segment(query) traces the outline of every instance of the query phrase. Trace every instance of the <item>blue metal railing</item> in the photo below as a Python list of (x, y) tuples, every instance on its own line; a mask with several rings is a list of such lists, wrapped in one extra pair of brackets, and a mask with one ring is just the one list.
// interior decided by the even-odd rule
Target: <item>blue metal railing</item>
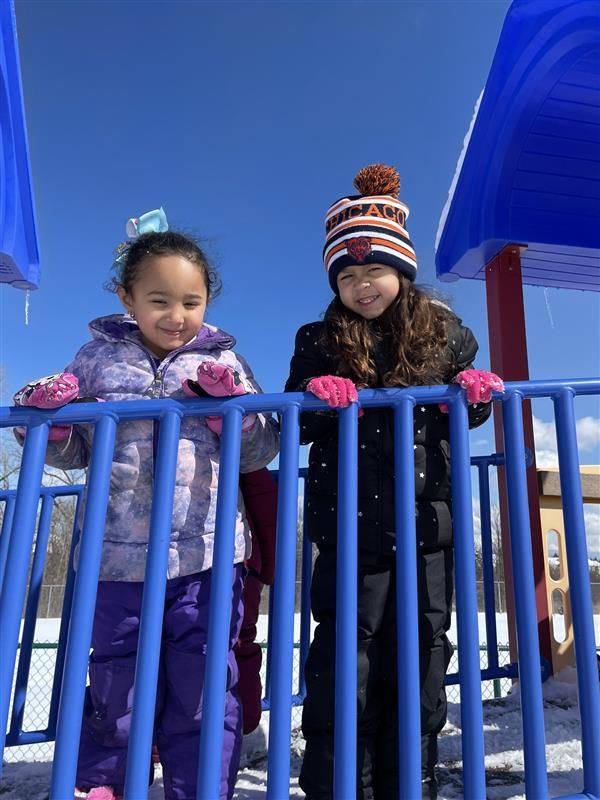
[[(3, 738), (7, 720), (48, 432), (50, 422), (95, 424), (95, 433), (65, 661), (50, 798), (57, 800), (72, 795), (113, 447), (117, 422), (149, 418), (159, 421), (158, 468), (161, 472), (161, 492), (154, 497), (144, 593), (125, 798), (146, 797), (176, 452), (180, 420), (187, 415), (223, 414), (224, 418), (202, 728), (197, 796), (203, 800), (217, 796), (230, 607), (229, 592), (242, 413), (261, 411), (279, 412), (283, 420), (279, 483), (278, 540), (271, 640), (269, 694), (271, 714), (267, 797), (278, 800), (288, 795), (296, 525), (298, 482), (298, 412), (325, 408), (323, 404), (309, 394), (242, 396), (234, 400), (142, 401), (71, 406), (52, 412), (0, 408), (0, 426), (28, 426), (17, 493), (6, 513), (13, 516), (8, 544), (0, 545), (0, 554), (7, 550), (0, 606), (0, 628), (4, 635), (0, 663), (0, 727)], [(456, 596), (460, 673), (464, 792), (465, 800), (478, 800), (485, 796), (485, 779), (468, 427), (463, 393), (455, 387), (436, 386), (393, 390), (364, 390), (359, 397), (362, 407), (392, 406), (395, 420), (396, 474), (405, 477), (396, 486), (397, 557), (399, 693), (400, 798), (420, 795), (420, 750), (417, 612), (413, 467), (413, 405), (445, 402), (449, 405), (456, 574)], [(600, 380), (508, 383), (502, 402), (517, 628), (527, 797), (537, 800), (548, 797), (539, 649), (535, 619), (534, 583), (526, 489), (521, 403), (524, 398), (552, 397), (555, 407), (572, 602), (582, 730), (585, 796), (600, 798), (600, 735), (597, 722), (600, 717), (592, 609), (575, 431), (574, 396), (600, 393)], [(356, 653), (356, 406), (340, 411), (340, 464), (338, 530), (344, 531), (344, 557), (338, 560), (337, 649), (344, 656), (336, 659), (335, 775), (334, 798), (344, 800), (354, 794), (356, 759), (355, 719)]]
[[(61, 619), (54, 678), (48, 714), (48, 724), (44, 730), (22, 731), (37, 612), (43, 577), (44, 565), (49, 537), (51, 516), (55, 500), (59, 498), (75, 498), (74, 524), (68, 564), (73, 564), (73, 552), (79, 538), (77, 520), (79, 506), (84, 487), (80, 485), (65, 486), (47, 486), (40, 489), (41, 504), (36, 533), (36, 538), (20, 645), (9, 730), (7, 734), (7, 743), (11, 745), (25, 745), (55, 740), (58, 709), (75, 574), (71, 567), (67, 573), (63, 605), (67, 612)], [(0, 490), (0, 500), (5, 502), (0, 544), (0, 575), (3, 579), (16, 497), (16, 491)]]
[[(58, 498), (77, 498), (77, 504), (74, 510), (74, 522), (62, 609), (61, 626), (57, 644), (48, 644), (49, 648), (57, 649), (51, 700), (48, 711), (48, 727), (34, 731), (22, 731), (22, 720), (26, 699), (32, 650), (37, 646), (33, 640), (41, 587), (41, 573), (31, 577), (20, 645), (10, 724), (6, 740), (7, 747), (53, 741), (56, 733), (56, 719), (64, 658), (64, 651), (70, 616), (75, 573), (73, 567), (73, 551), (79, 539), (78, 508), (84, 485), (75, 484), (64, 486), (44, 486), (41, 490), (42, 509), (47, 509)], [(499, 666), (499, 647), (497, 641), (491, 518), (490, 519), (489, 467), (504, 464), (502, 453), (471, 457), (471, 466), (477, 468), (479, 474), (484, 606), (486, 625), (486, 644), (479, 647), (486, 652), (486, 668), (481, 669), (481, 681), (515, 678), (518, 674), (517, 663)], [(312, 574), (312, 543), (304, 537), (301, 556), (300, 602), (300, 619), (299, 642), (293, 644), (299, 651), (298, 690), (292, 694), (292, 706), (301, 706), (306, 693), (304, 667), (309, 648), (311, 627), (310, 596), (310, 585)], [(5, 563), (17, 490), (0, 490), (0, 503), (5, 502), (0, 543), (0, 567)], [(40, 513), (38, 521), (34, 559), (39, 559), (39, 553), (44, 553), (48, 535), (49, 515)], [(270, 710), (271, 651), (266, 645), (266, 676), (262, 710)], [(269, 607), (267, 643), (272, 641), (274, 591), (269, 594)], [(445, 685), (456, 685), (459, 681), (459, 671), (446, 675)], [(549, 674), (549, 665), (542, 660), (542, 676), (544, 681)], [(307, 468), (299, 468), (298, 478), (304, 482), (308, 472)], [(278, 470), (270, 470), (273, 477), (278, 478)]]

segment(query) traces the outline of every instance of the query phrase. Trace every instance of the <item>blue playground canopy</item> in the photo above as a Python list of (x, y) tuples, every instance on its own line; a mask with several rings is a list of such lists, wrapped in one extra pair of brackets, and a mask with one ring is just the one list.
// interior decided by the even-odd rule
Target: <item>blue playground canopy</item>
[(39, 257), (24, 113), (14, 11), (12, 0), (0, 0), (0, 281), (22, 289), (33, 289), (39, 286)]
[(436, 257), (437, 275), (442, 281), (463, 278), (485, 279), (485, 265), (509, 243), (528, 247), (521, 254), (522, 281), (528, 284), (600, 291), (600, 4), (595, 0), (515, 0), (509, 9), (470, 137), (463, 152), (442, 227)]

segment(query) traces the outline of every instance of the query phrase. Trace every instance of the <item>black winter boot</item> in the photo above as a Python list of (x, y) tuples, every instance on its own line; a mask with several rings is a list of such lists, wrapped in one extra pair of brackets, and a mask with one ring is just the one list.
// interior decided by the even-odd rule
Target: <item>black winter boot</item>
[(421, 800), (437, 800), (438, 794), (438, 789), (437, 782), (435, 777), (428, 777), (423, 780), (421, 785), (422, 789)]
[(421, 738), (422, 779), (422, 800), (436, 800), (438, 795), (438, 789), (435, 772), (438, 757), (437, 734), (423, 734)]

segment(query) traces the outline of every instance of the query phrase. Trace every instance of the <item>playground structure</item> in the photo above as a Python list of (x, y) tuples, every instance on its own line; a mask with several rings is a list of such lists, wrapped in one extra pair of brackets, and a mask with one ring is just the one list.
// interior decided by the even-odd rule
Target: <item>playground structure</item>
[[(549, 396), (555, 405), (563, 527), (553, 520), (553, 530), (560, 531), (564, 570), (562, 590), (574, 622), (567, 639), (575, 648), (581, 713), (584, 784), (563, 800), (600, 798), (600, 706), (583, 510), (576, 437), (573, 397), (600, 394), (600, 380), (529, 381), (521, 282), (598, 290), (600, 225), (597, 197), (581, 195), (582, 176), (562, 175), (557, 194), (568, 197), (556, 213), (557, 158), (564, 169), (583, 169), (560, 150), (565, 141), (577, 141), (587, 176), (599, 173), (589, 128), (599, 116), (600, 41), (591, 0), (515, 0), (509, 12), (441, 234), (437, 257), (439, 277), (486, 278), (493, 369), (510, 381), (494, 412), (498, 454), (478, 466), (483, 495), (489, 463), (499, 464), (505, 554), (510, 553), (515, 586), (509, 609), (515, 622), (511, 671), (500, 672), (489, 649), (487, 675), (482, 675), (479, 663), (468, 427), (464, 399), (456, 387), (422, 387), (396, 391), (362, 391), (362, 406), (391, 406), (395, 419), (396, 474), (413, 475), (413, 405), (446, 402), (450, 407), (459, 663), (461, 698), (464, 793), (466, 800), (486, 797), (480, 680), (499, 674), (518, 674), (520, 680), (527, 797), (548, 798), (541, 679), (559, 665), (552, 647), (549, 590), (540, 513), (549, 495), (557, 506), (556, 486), (544, 478), (541, 502), (535, 463), (526, 467), (526, 448), (534, 452), (529, 399)], [(224, 413), (224, 425), (204, 710), (197, 797), (206, 800), (216, 797), (222, 729), (229, 602), (224, 577), (230, 567), (242, 413), (261, 410), (277, 412), (282, 416), (276, 579), (270, 624), (268, 707), (270, 711), (268, 798), (279, 800), (289, 793), (289, 749), (291, 705), (302, 700), (302, 685), (294, 697), (291, 693), (298, 469), (298, 413), (323, 407), (314, 397), (293, 394), (237, 398), (235, 402), (208, 401), (84, 404), (49, 413), (23, 409), (0, 409), (0, 427), (28, 426), (17, 491), (7, 495), (0, 547), (1, 594), (0, 723), (2, 738), (10, 720), (7, 745), (56, 739), (51, 800), (72, 796), (113, 441), (120, 420), (153, 419), (160, 423), (156, 480), (165, 489), (155, 497), (150, 535), (125, 798), (146, 798), (166, 568), (165, 530), (170, 521), (178, 431), (183, 416)], [(77, 576), (71, 571), (64, 604), (59, 649), (48, 727), (42, 731), (21, 731), (37, 599), (45, 552), (43, 541), (53, 499), (45, 500), (36, 526), (46, 440), (51, 422), (94, 424), (95, 434)], [(37, 254), (12, 6), (8, 0), (0, 0), (3, 50), (0, 57), (2, 110), (3, 203), (0, 207), (2, 276), (18, 288), (36, 288)], [(349, 533), (339, 565), (334, 798), (344, 800), (354, 795), (356, 708), (356, 628), (349, 610), (356, 606), (356, 408), (340, 413), (339, 528)], [(399, 651), (400, 798), (413, 798), (420, 790), (418, 662), (410, 656), (418, 651), (415, 560), (414, 487), (408, 479), (396, 487), (397, 527), (405, 532), (397, 551)], [(582, 105), (575, 119), (558, 116), (560, 103)], [(305, 595), (302, 640), (306, 653), (310, 626)], [(488, 597), (486, 604), (489, 646), (494, 616)], [(27, 594), (27, 614), (18, 652), (21, 611)], [(546, 184), (534, 188), (524, 174), (545, 176)], [(522, 165), (534, 146), (538, 167)], [(309, 585), (310, 560), (304, 559), (303, 586)], [(29, 580), (29, 563), (36, 530), (37, 542)], [(19, 651), (16, 687), (12, 684)], [(553, 114), (542, 113), (548, 101)]]
[[(547, 601), (550, 617), (551, 627), (551, 660), (553, 672), (556, 673), (575, 664), (575, 655), (572, 608), (570, 600), (566, 537), (561, 498), (560, 475), (557, 469), (538, 469), (540, 513), (541, 525), (543, 535), (544, 561), (546, 568)], [(600, 467), (585, 466), (580, 468), (583, 503), (600, 503)], [(564, 632), (552, 624), (558, 609), (564, 618)], [(555, 551), (559, 552), (556, 558), (559, 574), (553, 576), (548, 567)]]
[[(600, 29), (597, 3), (586, 0), (515, 0), (509, 9), (486, 84), (469, 131), (438, 232), (436, 267), (440, 280), (478, 279), (486, 282), (491, 369), (508, 380), (527, 380), (529, 376), (522, 284), (594, 291), (600, 291)], [(564, 565), (567, 557), (561, 525), (543, 529), (535, 457), (526, 473), (536, 588), (536, 604), (541, 653), (556, 667), (575, 663), (571, 630), (567, 630), (567, 644), (559, 648), (553, 632), (547, 541), (549, 531), (556, 529)], [(512, 657), (517, 649), (514, 625), (514, 602), (510, 588), (511, 566), (507, 536), (509, 528), (505, 484), (501, 479), (499, 486)], [(524, 403), (525, 445), (535, 454), (530, 403)], [(502, 423), (499, 413), (494, 414), (496, 448), (502, 450)], [(568, 570), (564, 570), (560, 589), (568, 606)]]
[(24, 110), (22, 93), (15, 18), (12, 0), (0, 0), (0, 173), (1, 177), (0, 194), (0, 281), (25, 290), (37, 288), (39, 281), (39, 255), (36, 231), (35, 210), (32, 191)]

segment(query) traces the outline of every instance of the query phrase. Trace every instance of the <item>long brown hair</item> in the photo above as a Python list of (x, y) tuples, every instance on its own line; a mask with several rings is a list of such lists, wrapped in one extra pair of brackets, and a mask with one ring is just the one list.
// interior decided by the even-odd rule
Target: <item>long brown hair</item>
[(369, 321), (349, 310), (336, 295), (325, 313), (321, 344), (330, 355), (334, 356), (338, 373), (352, 379), (360, 387), (381, 385), (381, 369), (377, 368), (376, 349), (384, 353), (383, 386), (390, 387), (444, 383), (450, 378), (450, 366), (447, 348), (449, 323), (457, 318), (450, 309), (400, 275), (400, 287), (397, 297), (380, 317)]

